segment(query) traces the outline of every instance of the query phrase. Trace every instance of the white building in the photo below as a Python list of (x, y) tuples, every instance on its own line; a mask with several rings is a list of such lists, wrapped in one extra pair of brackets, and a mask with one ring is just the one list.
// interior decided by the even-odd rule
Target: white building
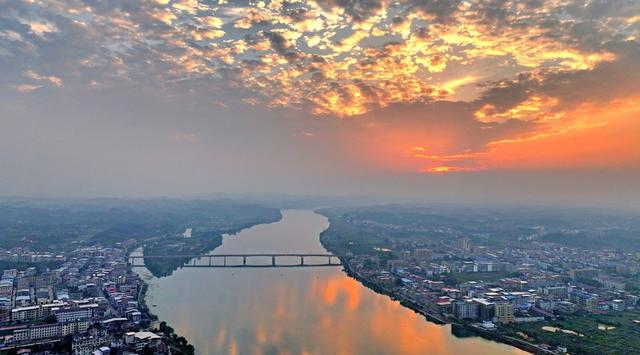
[(36, 325), (29, 327), (29, 335), (31, 340), (33, 340), (53, 337), (57, 337), (61, 335), (61, 328), (60, 324), (55, 323), (55, 324)]
[(52, 309), (55, 315), (57, 320), (62, 323), (83, 320), (93, 317), (94, 309), (98, 308), (98, 304), (84, 304), (76, 307), (56, 308)]

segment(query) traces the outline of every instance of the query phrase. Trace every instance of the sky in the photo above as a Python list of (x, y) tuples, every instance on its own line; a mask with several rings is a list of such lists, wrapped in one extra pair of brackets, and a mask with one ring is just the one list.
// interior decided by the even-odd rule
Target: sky
[(436, 201), (541, 201), (630, 206), (640, 205), (640, 2), (634, 0), (588, 1), (566, 0), (397, 0), (319, 0), (203, 1), (191, 0), (109, 1), (87, 0), (0, 0), (0, 195), (65, 197), (114, 196), (190, 196), (226, 192), (393, 196)]

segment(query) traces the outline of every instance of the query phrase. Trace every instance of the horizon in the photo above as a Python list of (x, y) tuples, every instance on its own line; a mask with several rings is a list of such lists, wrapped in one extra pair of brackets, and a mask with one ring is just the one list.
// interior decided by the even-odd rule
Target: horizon
[(640, 213), (640, 204), (606, 204), (593, 202), (573, 203), (557, 200), (537, 200), (529, 201), (497, 200), (493, 201), (471, 200), (453, 200), (449, 199), (437, 200), (429, 200), (422, 198), (406, 198), (387, 196), (363, 195), (310, 195), (279, 193), (233, 193), (225, 192), (194, 195), (174, 196), (63, 196), (0, 196), (0, 203), (21, 202), (51, 202), (64, 203), (71, 202), (75, 203), (107, 201), (137, 202), (146, 201), (182, 201), (186, 202), (205, 201), (228, 201), (232, 203), (246, 203), (277, 208), (281, 210), (287, 210), (308, 209), (313, 210), (334, 207), (406, 207), (433, 208), (438, 207), (456, 209), (480, 209), (499, 210), (509, 208), (528, 210), (544, 208), (555, 210), (571, 210), (578, 213), (583, 212), (619, 213), (634, 215)]

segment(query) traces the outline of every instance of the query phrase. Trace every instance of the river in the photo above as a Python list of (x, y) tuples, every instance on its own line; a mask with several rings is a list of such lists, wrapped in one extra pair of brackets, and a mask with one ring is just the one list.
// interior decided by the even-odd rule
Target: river
[[(450, 326), (441, 326), (428, 322), (424, 318), (387, 297), (376, 293), (344, 274), (340, 267), (313, 267), (305, 268), (183, 268), (164, 278), (153, 278), (145, 268), (137, 269), (150, 285), (146, 300), (152, 311), (195, 346), (197, 354), (437, 354), (519, 354), (524, 353), (516, 348), (475, 337), (459, 338), (452, 336)], [(329, 226), (325, 217), (308, 210), (285, 210), (281, 222), (258, 225), (231, 236), (224, 236), (223, 244), (212, 253), (217, 254), (263, 252), (327, 253), (319, 241), (319, 234)]]

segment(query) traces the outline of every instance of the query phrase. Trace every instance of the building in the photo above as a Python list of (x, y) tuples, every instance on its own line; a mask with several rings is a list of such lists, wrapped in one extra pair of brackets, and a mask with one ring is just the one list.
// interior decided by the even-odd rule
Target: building
[(445, 287), (445, 285), (443, 281), (424, 280), (424, 283), (427, 288), (431, 290), (440, 290)]
[(92, 351), (92, 355), (109, 355), (111, 352), (110, 348), (106, 346), (105, 346), (93, 352)]
[(86, 321), (79, 321), (75, 322), (63, 323), (61, 325), (61, 335), (64, 336), (79, 333), (83, 333), (87, 331), (90, 327), (92, 323), (88, 320), (84, 320)]
[(6, 269), (4, 271), (3, 270), (2, 279), (12, 279), (16, 278), (19, 272), (17, 269)]
[(472, 248), (471, 239), (467, 237), (463, 237), (465, 238), (461, 238), (459, 242), (460, 244), (460, 249), (462, 249), (462, 251), (466, 253), (470, 252)]
[(52, 324), (32, 325), (27, 328), (19, 329), (13, 332), (14, 341), (18, 342), (30, 340), (36, 340), (40, 339), (57, 337), (61, 336), (61, 326), (57, 322)]
[(616, 299), (611, 302), (611, 309), (615, 311), (624, 311), (626, 308), (625, 302), (622, 300)]
[(34, 325), (29, 327), (29, 332), (30, 340), (33, 340), (46, 338), (57, 337), (61, 335), (61, 328), (60, 324), (55, 323), (53, 324)]
[(4, 311), (8, 311), (11, 310), (12, 306), (12, 304), (11, 297), (4, 296), (0, 296), (0, 312)]
[(600, 276), (595, 278), (596, 281), (600, 282), (603, 288), (618, 291), (624, 291), (626, 287), (625, 279), (622, 277), (620, 277)]
[(96, 350), (103, 347), (110, 345), (112, 338), (105, 329), (98, 329), (92, 328), (87, 334), (79, 335), (73, 337), (72, 344), (72, 350), (73, 354), (78, 355), (90, 355)]
[(414, 250), (414, 258), (419, 261), (428, 260), (432, 258), (433, 251), (430, 249), (423, 248), (419, 248)]
[(477, 263), (477, 271), (480, 272), (492, 272), (499, 271), (497, 267), (493, 262), (489, 261), (483, 261)]
[(576, 304), (568, 301), (560, 301), (555, 304), (555, 310), (559, 312), (560, 313), (572, 313), (576, 312), (577, 308)]
[(136, 309), (130, 309), (125, 312), (126, 317), (133, 322), (136, 323), (140, 322), (142, 318), (142, 313), (140, 312)]
[(57, 320), (62, 323), (88, 319), (92, 317), (94, 313), (94, 309), (98, 308), (98, 304), (85, 304), (73, 307), (54, 308), (53, 312)]
[(474, 320), (478, 318), (478, 312), (479, 304), (468, 299), (466, 300), (462, 300), (454, 303), (454, 315), (459, 319), (467, 319)]
[(494, 321), (498, 323), (512, 323), (515, 321), (514, 312), (514, 305), (507, 302), (499, 302), (494, 304)]
[(161, 336), (149, 331), (142, 331), (140, 332), (130, 332), (125, 334), (125, 344), (131, 345), (135, 351), (140, 351), (149, 345), (153, 347), (158, 346), (161, 341)]
[(11, 310), (11, 322), (29, 322), (37, 320), (46, 318), (49, 314), (50, 309), (40, 306), (30, 306), (26, 307), (21, 307), (15, 308)]
[(12, 279), (3, 279), (1, 280), (0, 281), (0, 295), (12, 295), (13, 293), (13, 283)]
[(598, 300), (598, 296), (594, 294), (579, 290), (574, 290), (570, 295), (570, 300), (574, 301), (578, 307), (582, 308), (589, 311), (595, 311), (597, 306)]
[(478, 318), (483, 321), (490, 320), (492, 320), (494, 316), (494, 303), (491, 302), (483, 298), (474, 298), (473, 301), (474, 302), (478, 304)]
[(598, 276), (599, 272), (599, 270), (592, 268), (586, 268), (582, 269), (578, 269), (572, 270), (569, 273), (573, 280), (579, 280), (592, 279), (597, 276)]
[(568, 288), (565, 286), (556, 286), (554, 287), (547, 287), (543, 289), (543, 293), (544, 295), (548, 295), (554, 298), (555, 299), (559, 299), (564, 300), (568, 298)]

